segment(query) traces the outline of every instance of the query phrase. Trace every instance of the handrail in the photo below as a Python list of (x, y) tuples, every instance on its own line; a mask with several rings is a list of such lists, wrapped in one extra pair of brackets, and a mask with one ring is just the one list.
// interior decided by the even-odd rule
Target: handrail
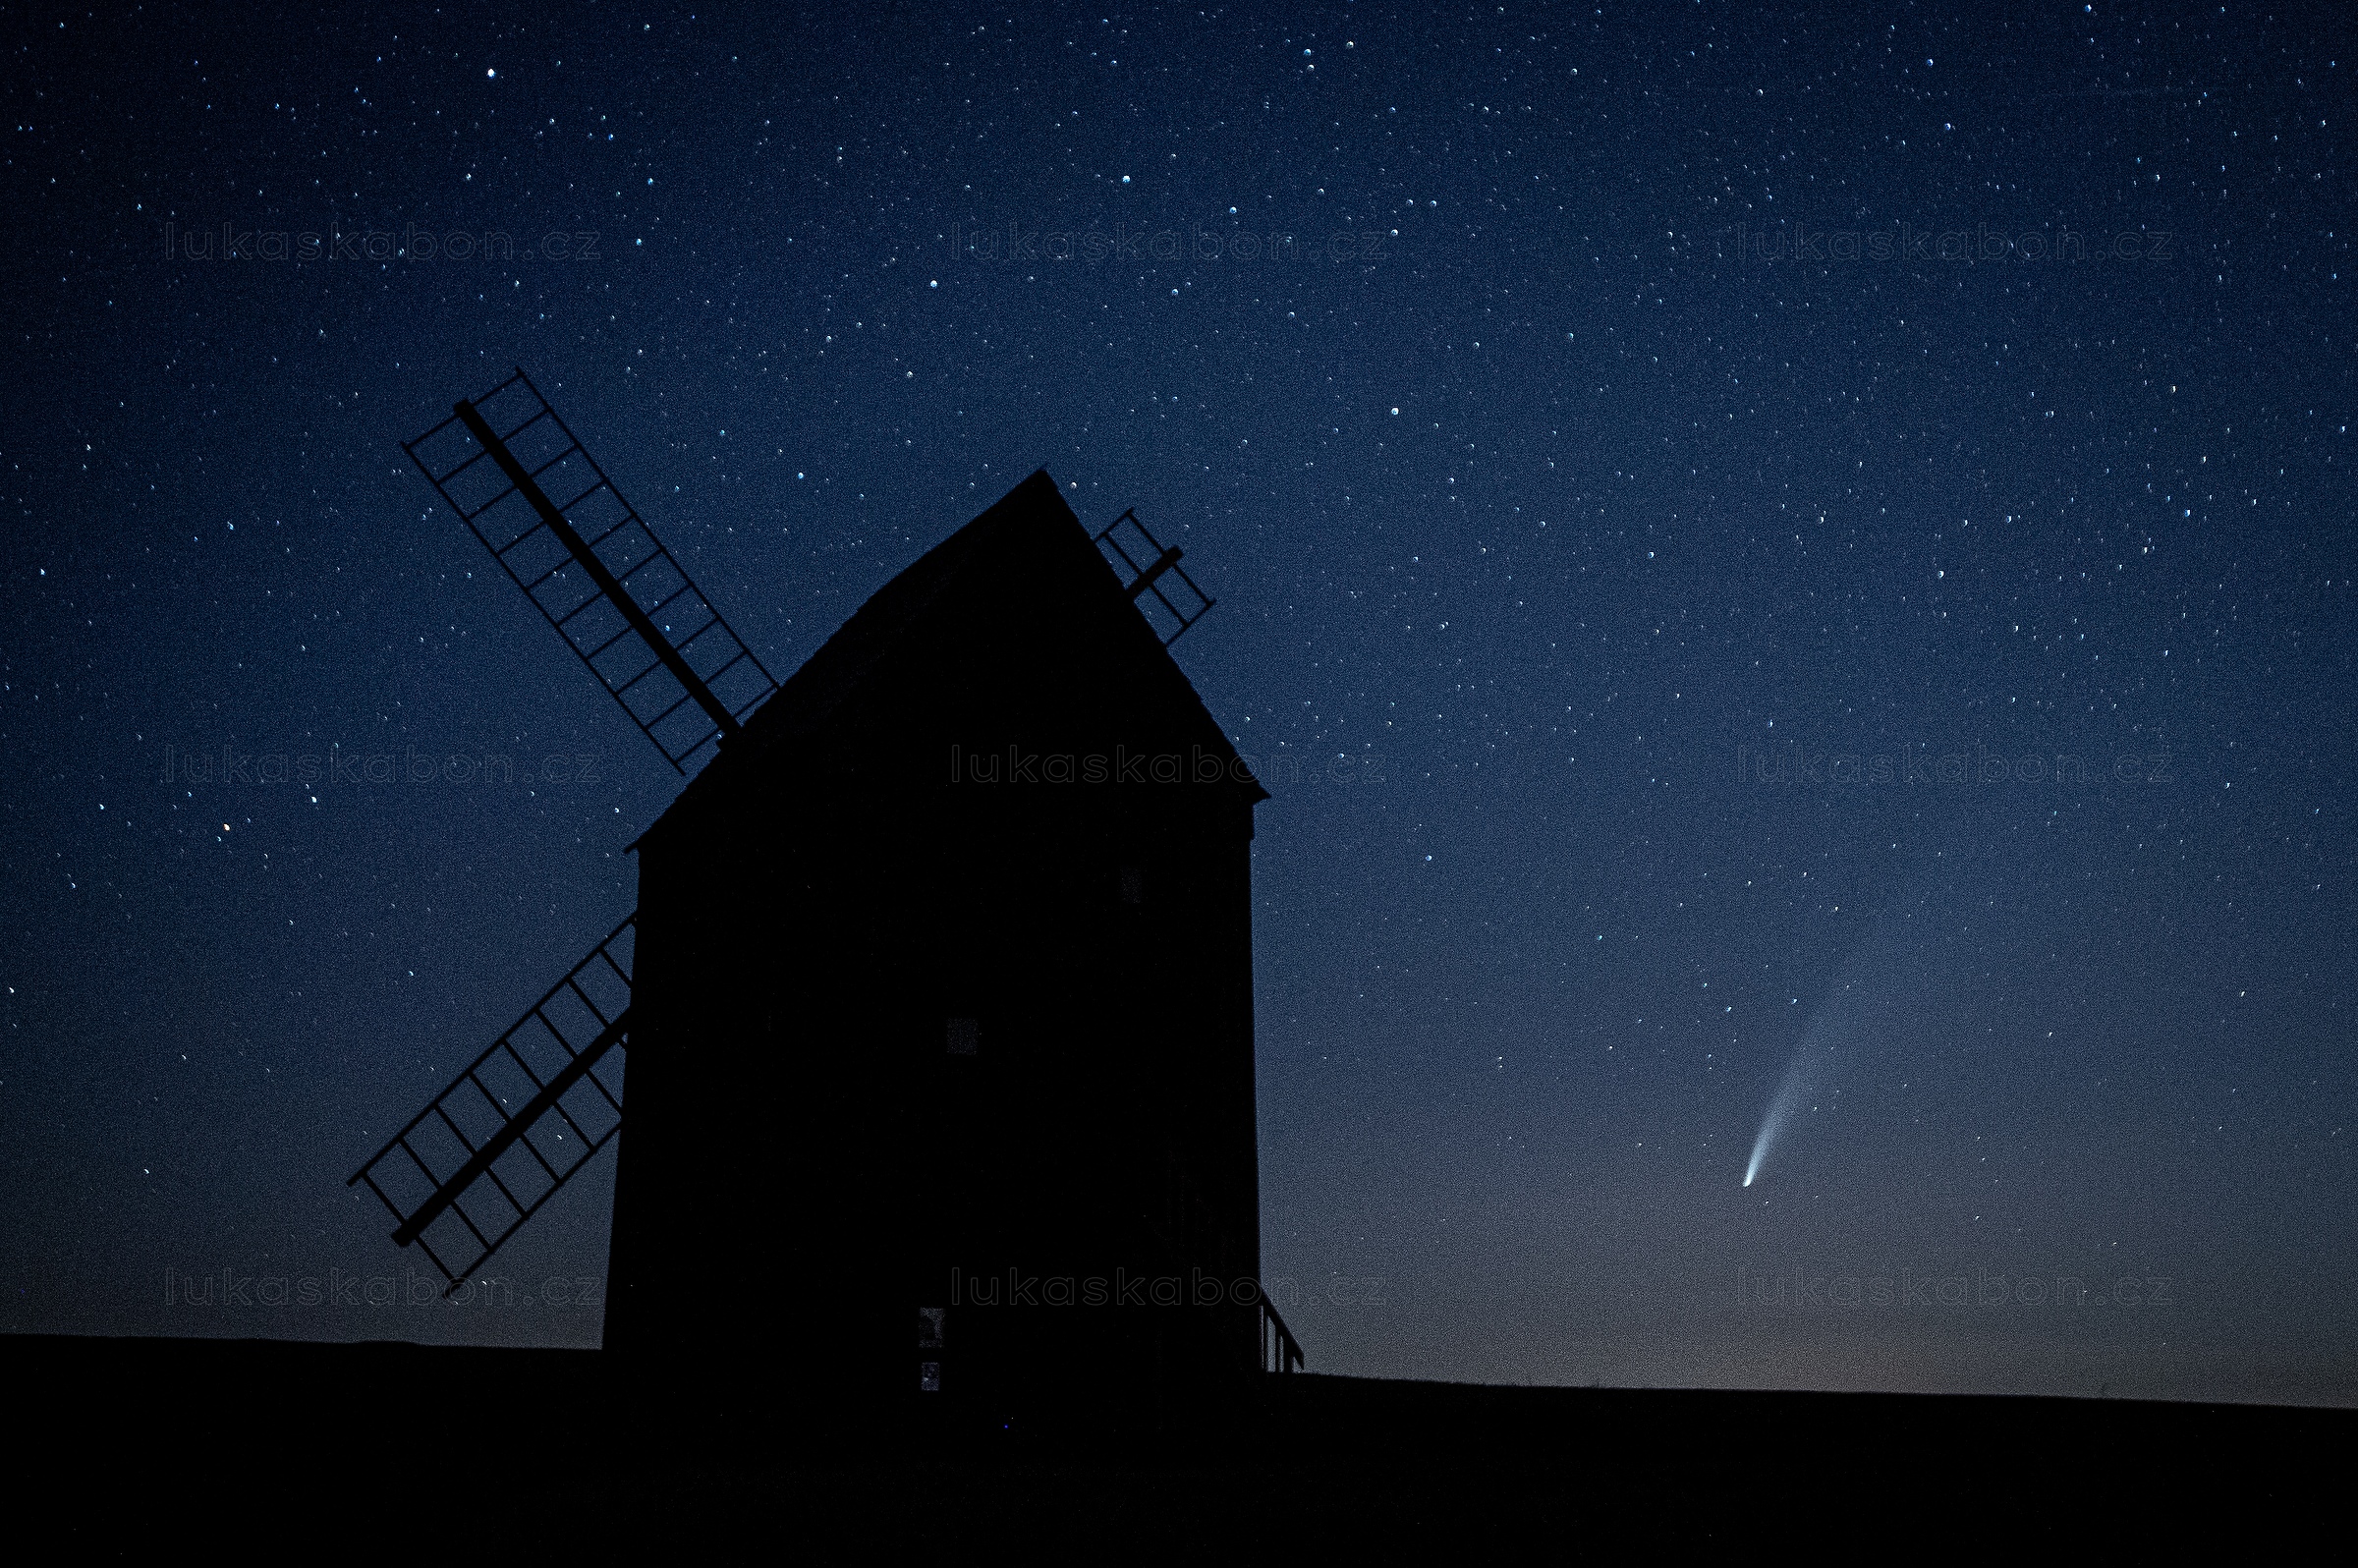
[(1305, 1359), (1302, 1348), (1263, 1290), (1260, 1293), (1261, 1320), (1261, 1366), (1263, 1372), (1283, 1373), (1302, 1370)]

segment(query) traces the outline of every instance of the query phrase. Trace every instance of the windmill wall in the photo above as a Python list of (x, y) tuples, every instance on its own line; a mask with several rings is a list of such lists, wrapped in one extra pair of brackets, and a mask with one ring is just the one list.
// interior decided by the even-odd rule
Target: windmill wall
[(1260, 789), (1044, 476), (1037, 476), (876, 595), (761, 711), (641, 842), (640, 944), (608, 1310), (608, 1347), (785, 1400), (1155, 1403), (1243, 1383), (1259, 1366), (1259, 1244), (1251, 1001), (1250, 843)]

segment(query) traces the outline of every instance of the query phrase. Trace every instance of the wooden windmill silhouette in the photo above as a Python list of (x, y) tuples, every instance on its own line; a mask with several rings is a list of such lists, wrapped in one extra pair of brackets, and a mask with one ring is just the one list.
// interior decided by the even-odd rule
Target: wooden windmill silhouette
[(738, 1385), (864, 1400), (925, 1394), (1157, 1399), (1301, 1364), (1301, 1350), (1260, 1290), (1250, 977), (1249, 840), (1260, 788), (1166, 649), (1213, 604), (1132, 511), (1093, 536), (1039, 473), (888, 583), (785, 684), (776, 683), (521, 369), (404, 449), (689, 786), (640, 840), (642, 903), (355, 1173), (455, 1290), (620, 1132), (628, 1059), (632, 1133), (617, 1177), (605, 1344), (648, 1360), (722, 1361)]

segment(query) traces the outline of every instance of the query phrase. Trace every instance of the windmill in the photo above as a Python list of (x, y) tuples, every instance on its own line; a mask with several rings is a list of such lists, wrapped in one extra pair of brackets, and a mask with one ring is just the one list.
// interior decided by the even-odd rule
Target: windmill
[[(834, 1192), (794, 1260), (763, 1275), (792, 1301), (720, 1314), (749, 1341), (789, 1320), (866, 1350), (841, 1360), (846, 1388), (1014, 1385), (1063, 1363), (1072, 1332), (982, 1307), (1026, 1302), (1025, 1266), (1107, 1267), (1126, 1293), (1132, 1264), (1191, 1268), (1200, 1300), (1208, 1260), (1228, 1270), (1229, 1299), (1183, 1320), (1104, 1313), (1079, 1332), (1107, 1356), (1161, 1366), (1166, 1381), (1232, 1365), (1247, 1334), (1255, 1367), (1298, 1368), (1302, 1352), (1258, 1287), (1245, 845), (1260, 788), (1166, 652), (1213, 604), (1131, 509), (1090, 535), (1039, 474), (888, 584), (781, 689), (522, 369), (404, 447), (418, 468), (689, 787), (643, 839), (642, 903), (353, 1174), (393, 1215), (395, 1243), (418, 1247), (455, 1291), (619, 1133), (633, 1042), (662, 1041), (641, 1066), (636, 1147), (618, 1183), (607, 1341), (644, 1347), (710, 1337), (713, 1317), (669, 1310), (648, 1286), (675, 1265), (663, 1235), (736, 1246), (771, 1209)], [(1191, 969), (1216, 1049), (1143, 1114), (1139, 1060), (1104, 1046), (1105, 1020), (1139, 990)], [(1022, 739), (1082, 748), (1048, 753), (1047, 773), (1147, 781), (1139, 738), (1193, 748), (1196, 793), (1025, 794), (971, 786), (1037, 780)], [(987, 1104), (992, 1126), (1097, 1152), (1093, 1170), (1045, 1176), (1039, 1160), (977, 1140), (971, 1119)], [(807, 1300), (809, 1278), (852, 1267), (892, 1283), (853, 1308)], [(1011, 921), (1060, 935), (1060, 950), (1007, 943)], [(841, 826), (834, 839), (779, 830), (804, 812)], [(896, 890), (913, 881), (938, 888), (921, 907)], [(973, 1352), (943, 1349), (954, 1316)], [(1097, 1275), (1058, 1274), (1079, 1297)], [(916, 1378), (905, 1325), (917, 1306)], [(974, 886), (1016, 888), (975, 906)]]

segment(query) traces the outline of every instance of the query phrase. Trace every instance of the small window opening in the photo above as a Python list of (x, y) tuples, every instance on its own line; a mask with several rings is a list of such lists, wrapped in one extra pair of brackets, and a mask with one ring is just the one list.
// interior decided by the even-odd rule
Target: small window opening
[(936, 1393), (941, 1391), (941, 1357), (946, 1321), (946, 1308), (936, 1306), (918, 1309), (918, 1347), (922, 1353), (920, 1392)]

